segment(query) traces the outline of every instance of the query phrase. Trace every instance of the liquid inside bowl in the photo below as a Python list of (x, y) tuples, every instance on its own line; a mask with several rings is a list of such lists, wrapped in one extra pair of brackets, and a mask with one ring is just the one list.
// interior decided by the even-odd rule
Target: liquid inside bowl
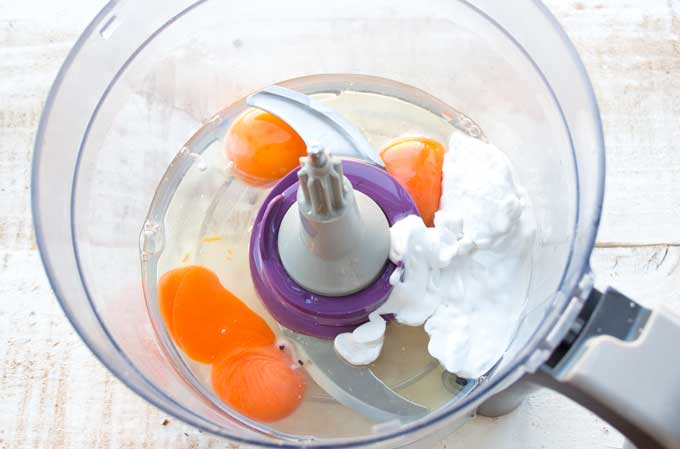
[[(215, 271), (223, 285), (267, 321), (281, 339), (280, 328), (257, 297), (250, 276), (248, 246), (254, 218), (271, 187), (255, 187), (245, 183), (232, 173), (232, 165), (225, 156), (225, 135), (230, 125), (248, 106), (242, 101), (224, 109), (203, 126), (178, 153), (156, 192), (141, 239), (141, 254), (144, 278), (149, 280), (148, 293), (157, 291), (157, 278), (168, 270), (187, 265), (200, 265)], [(356, 126), (373, 146), (379, 149), (391, 140), (407, 136), (425, 136), (447, 143), (452, 133), (463, 133), (485, 139), (481, 130), (472, 119), (415, 88), (381, 78), (335, 75), (323, 75), (294, 80), (289, 84), (336, 110)], [(404, 397), (431, 410), (466, 396), (477, 385), (477, 379), (460, 379), (444, 370), (427, 351), (428, 338), (422, 327), (410, 327), (393, 322), (389, 324), (382, 355), (369, 367), (377, 377)], [(244, 419), (250, 425), (267, 432), (316, 438), (359, 436), (371, 433), (378, 424), (334, 400), (307, 375), (308, 388), (302, 405), (291, 415), (282, 420), (265, 425)], [(178, 368), (199, 392), (228, 414), (238, 416), (214, 394), (210, 381), (210, 366), (193, 361), (172, 343), (163, 324), (156, 317), (155, 328)], [(158, 298), (152, 293), (146, 297), (149, 310), (158, 310)], [(164, 242), (160, 251), (153, 243)]]

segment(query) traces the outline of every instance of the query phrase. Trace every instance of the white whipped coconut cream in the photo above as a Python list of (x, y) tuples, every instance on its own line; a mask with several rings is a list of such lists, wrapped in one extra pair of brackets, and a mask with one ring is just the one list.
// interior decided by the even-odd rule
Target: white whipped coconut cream
[(353, 331), (335, 337), (335, 349), (348, 362), (357, 365), (369, 364), (377, 359), (383, 344), (385, 321), (380, 315), (393, 313), (398, 322), (413, 326), (424, 325), (430, 337), (428, 352), (439, 360), (446, 370), (466, 378), (479, 378), (497, 363), (510, 343), (522, 314), (531, 274), (531, 256), (534, 243), (536, 225), (531, 203), (525, 190), (516, 182), (510, 162), (505, 154), (492, 145), (456, 132), (451, 138), (443, 166), (443, 182), (440, 209), (435, 215), (434, 228), (427, 228), (418, 216), (408, 216), (391, 227), (391, 261), (401, 264), (390, 279), (394, 287), (386, 303), (369, 316), (369, 321)]

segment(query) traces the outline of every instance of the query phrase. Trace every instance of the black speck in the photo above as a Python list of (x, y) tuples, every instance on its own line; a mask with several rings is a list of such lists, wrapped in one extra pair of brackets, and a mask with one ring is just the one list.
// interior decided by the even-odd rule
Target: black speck
[(300, 366), (304, 366), (304, 364), (302, 360), (299, 360), (297, 361)]
[(184, 431), (184, 435), (187, 437), (189, 437), (189, 434), (185, 432)]
[(167, 426), (168, 425), (170, 421), (166, 418), (164, 419), (163, 420), (161, 424), (164, 426)]
[(284, 350), (285, 348), (286, 347), (282, 344), (278, 346), (279, 350)]
[(235, 48), (241, 48), (243, 45), (243, 41), (240, 39), (234, 39), (232, 43)]

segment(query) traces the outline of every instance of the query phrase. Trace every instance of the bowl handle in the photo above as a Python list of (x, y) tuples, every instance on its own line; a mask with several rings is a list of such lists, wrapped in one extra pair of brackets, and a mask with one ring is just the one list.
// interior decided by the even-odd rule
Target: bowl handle
[(593, 289), (567, 336), (544, 365), (527, 379), (560, 392), (594, 412), (617, 428), (639, 449), (680, 449), (680, 318), (664, 306), (652, 310), (646, 309), (610, 287), (603, 293)]

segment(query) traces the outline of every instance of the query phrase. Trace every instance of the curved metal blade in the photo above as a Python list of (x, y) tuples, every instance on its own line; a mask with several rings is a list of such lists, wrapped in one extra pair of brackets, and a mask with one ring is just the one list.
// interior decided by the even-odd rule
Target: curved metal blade
[(428, 409), (410, 401), (399, 395), (376, 377), (368, 367), (353, 366), (340, 359), (334, 349), (332, 340), (325, 340), (297, 333), (282, 327), (284, 336), (295, 343), (303, 358), (307, 360), (305, 367), (315, 382), (340, 403), (377, 422), (396, 420), (403, 422), (408, 422), (423, 416), (427, 413)]
[(279, 86), (271, 86), (247, 97), (247, 105), (272, 113), (286, 122), (299, 134), (308, 146), (321, 145), (329, 150), (336, 156), (346, 156), (364, 159), (384, 167), (384, 164), (376, 151), (355, 126), (337, 112), (321, 103), (299, 92)]

